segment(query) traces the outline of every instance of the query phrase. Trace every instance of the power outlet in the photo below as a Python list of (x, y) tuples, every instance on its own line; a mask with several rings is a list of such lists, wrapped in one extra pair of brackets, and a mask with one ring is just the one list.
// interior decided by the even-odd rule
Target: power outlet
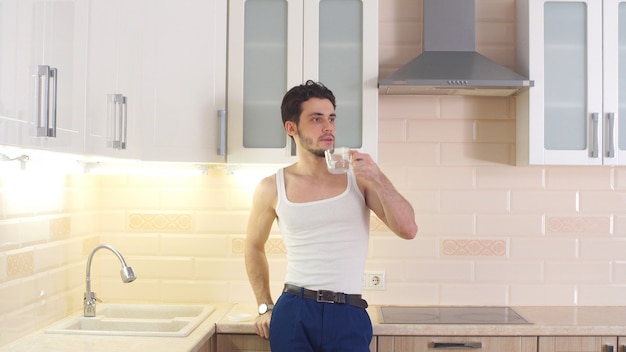
[(362, 288), (366, 290), (385, 290), (385, 271), (364, 271)]

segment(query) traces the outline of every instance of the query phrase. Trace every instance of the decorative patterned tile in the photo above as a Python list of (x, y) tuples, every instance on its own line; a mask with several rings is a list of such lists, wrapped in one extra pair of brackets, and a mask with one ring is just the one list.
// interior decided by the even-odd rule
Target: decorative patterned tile
[(243, 238), (234, 238), (233, 240), (232, 238), (231, 249), (233, 254), (243, 254), (245, 249), (245, 239)]
[(192, 215), (188, 214), (179, 214), (165, 213), (161, 214), (157, 213), (134, 213), (129, 215), (129, 226), (131, 230), (140, 231), (154, 231), (169, 232), (190, 231), (192, 228)]
[(584, 233), (607, 234), (610, 232), (610, 217), (595, 217), (573, 216), (569, 217), (565, 216), (555, 216), (547, 218), (547, 233)]
[[(267, 254), (286, 254), (287, 252), (285, 245), (281, 238), (269, 238), (265, 246), (265, 250)], [(245, 238), (234, 238), (232, 241), (232, 254), (244, 254), (245, 246)]]
[(7, 256), (7, 277), (10, 279), (34, 274), (34, 255), (32, 251), (27, 252), (12, 254)]
[(51, 240), (56, 240), (65, 239), (69, 237), (71, 233), (71, 217), (63, 217), (61, 218), (50, 219), (50, 236)]
[(442, 255), (447, 256), (506, 256), (507, 250), (507, 244), (506, 240), (488, 240), (468, 239), (470, 240), (462, 239), (444, 239), (441, 243), (441, 247)]

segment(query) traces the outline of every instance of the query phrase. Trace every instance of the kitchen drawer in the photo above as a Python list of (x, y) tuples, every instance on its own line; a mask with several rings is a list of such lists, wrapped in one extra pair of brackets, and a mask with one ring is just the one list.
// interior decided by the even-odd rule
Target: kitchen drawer
[[(217, 334), (217, 351), (222, 352), (251, 352), (270, 351), (269, 342), (255, 335), (247, 334)], [(376, 352), (377, 337), (374, 336), (370, 345), (370, 352)]]
[(434, 337), (424, 336), (378, 336), (378, 352), (421, 352), (432, 351), (451, 352), (466, 351), (470, 350), (484, 352), (537, 352), (537, 337), (516, 337), (510, 336), (486, 337), (464, 336), (438, 336)]

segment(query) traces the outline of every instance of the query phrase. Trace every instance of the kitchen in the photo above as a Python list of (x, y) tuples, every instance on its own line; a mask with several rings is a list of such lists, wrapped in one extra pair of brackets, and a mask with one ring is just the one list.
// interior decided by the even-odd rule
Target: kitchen
[[(363, 291), (371, 305), (607, 306), (626, 306), (626, 170), (619, 166), (517, 166), (516, 121), (519, 101), (510, 97), (406, 96), (378, 96), (378, 163), (414, 207), (420, 232), (413, 242), (398, 241), (373, 217), (367, 270), (385, 271), (385, 289)], [(125, 173), (95, 168), (88, 173), (70, 157), (57, 159), (52, 166), (31, 150), (2, 150), (11, 158), (27, 153), (31, 160), (22, 173), (20, 160), (1, 162), (0, 288), (0, 347), (82, 308), (86, 256), (97, 243), (110, 243), (120, 250), (136, 272), (139, 279), (126, 285), (118, 279), (119, 264), (111, 254), (100, 253), (93, 261), (94, 290), (104, 302), (195, 303), (218, 302), (247, 303), (255, 302), (244, 270), (242, 245), (252, 189), (260, 177), (276, 169), (254, 165), (204, 167), (195, 165), (134, 170), (132, 165), (120, 163)], [(379, 77), (386, 77), (421, 51), (422, 1), (396, 0), (380, 1), (378, 15)], [(477, 50), (510, 69), (516, 69), (516, 0), (477, 0)], [(272, 285), (278, 294), (284, 274), (285, 253), (277, 230), (270, 239)]]

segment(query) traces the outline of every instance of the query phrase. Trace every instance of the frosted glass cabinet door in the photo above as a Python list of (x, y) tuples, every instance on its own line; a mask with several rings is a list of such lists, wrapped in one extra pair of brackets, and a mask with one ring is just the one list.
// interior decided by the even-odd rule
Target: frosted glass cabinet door
[(600, 23), (601, 5), (597, 2), (573, 1), (546, 1), (543, 6), (544, 14), (543, 18), (544, 28), (543, 39), (544, 59), (544, 104), (543, 108), (545, 164), (602, 164), (602, 134), (603, 128), (601, 79), (602, 71), (600, 38), (602, 33)]
[(280, 105), (284, 94), (291, 86), (302, 83), (302, 51), (303, 45), (302, 30), (303, 0), (229, 0), (229, 32), (228, 109), (228, 136), (227, 163), (258, 163), (279, 164), (295, 162), (295, 151), (283, 127), (280, 110)]
[(626, 165), (626, 0), (605, 0), (604, 9), (604, 66), (605, 70), (604, 83), (604, 90), (605, 120), (609, 125), (605, 132), (605, 164)]
[(603, 75), (602, 32), (602, 2), (593, 0), (519, 0), (517, 4), (518, 60), (518, 70), (535, 80), (535, 86), (518, 97), (517, 130), (517, 158), (519, 164), (544, 165), (601, 165), (604, 127), (602, 93)]
[[(338, 1), (328, 0), (320, 0), (319, 5), (319, 80), (332, 89), (337, 99), (337, 123), (336, 145), (358, 149), (371, 154), (376, 159), (377, 145), (367, 144), (378, 141), (375, 136), (370, 135), (372, 128), (376, 131), (377, 92), (373, 95), (371, 80), (377, 73), (371, 72), (368, 57), (377, 55), (370, 46), (374, 39), (362, 40), (370, 35), (372, 17), (377, 20), (377, 16), (371, 16), (371, 6), (377, 6), (374, 1), (351, 0)], [(368, 125), (374, 121), (374, 126)]]
[(338, 130), (336, 145), (362, 149), (376, 159), (377, 143), (377, 88), (378, 62), (377, 58), (378, 2), (374, 0), (326, 0), (314, 1), (292, 0), (231, 0), (229, 4), (229, 89), (228, 162), (279, 163), (279, 164), (295, 162), (295, 147), (285, 132), (280, 113), (280, 106), (283, 96), (288, 89), (309, 79), (322, 82), (332, 90), (337, 98)]

